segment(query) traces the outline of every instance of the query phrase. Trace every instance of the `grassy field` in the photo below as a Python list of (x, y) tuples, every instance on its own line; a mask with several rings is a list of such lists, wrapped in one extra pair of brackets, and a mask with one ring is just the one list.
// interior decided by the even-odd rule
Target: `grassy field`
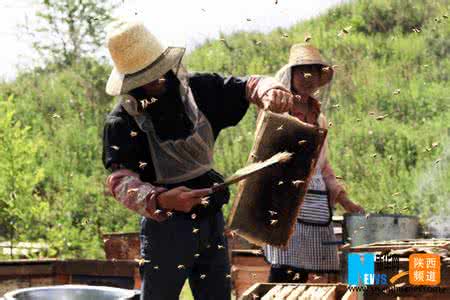
[[(424, 220), (433, 215), (448, 214), (450, 193), (448, 159), (450, 112), (450, 87), (448, 80), (450, 42), (448, 20), (449, 1), (362, 0), (340, 5), (319, 16), (287, 28), (280, 28), (266, 34), (255, 32), (239, 32), (222, 36), (223, 40), (208, 40), (187, 56), (186, 63), (190, 70), (216, 72), (238, 76), (250, 74), (272, 74), (287, 61), (289, 48), (294, 43), (303, 42), (305, 35), (311, 36), (311, 41), (335, 67), (336, 75), (332, 85), (321, 95), (322, 106), (330, 123), (330, 158), (337, 174), (342, 177), (351, 197), (370, 211), (398, 212), (418, 215)], [(66, 258), (104, 258), (101, 233), (136, 231), (139, 227), (139, 218), (104, 193), (104, 179), (107, 174), (101, 163), (101, 139), (105, 115), (115, 104), (116, 100), (104, 94), (104, 87), (111, 67), (101, 61), (85, 58), (75, 65), (63, 69), (47, 68), (22, 71), (15, 81), (0, 84), (0, 139), (0, 226), (6, 236), (14, 240), (44, 242), (50, 245), (48, 256)], [(256, 114), (253, 107), (238, 126), (224, 131), (216, 144), (215, 167), (226, 176), (245, 164), (253, 141)], [(345, 27), (348, 33), (340, 34)]]

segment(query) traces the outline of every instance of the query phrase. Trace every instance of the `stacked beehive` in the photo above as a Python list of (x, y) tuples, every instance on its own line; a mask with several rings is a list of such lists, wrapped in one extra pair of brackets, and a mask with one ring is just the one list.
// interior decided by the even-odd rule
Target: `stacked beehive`
[(268, 283), (264, 284), (255, 284), (243, 294), (241, 300), (253, 300), (257, 299), (266, 300), (356, 300), (357, 296), (355, 292), (348, 290), (346, 285), (340, 284), (275, 284)]

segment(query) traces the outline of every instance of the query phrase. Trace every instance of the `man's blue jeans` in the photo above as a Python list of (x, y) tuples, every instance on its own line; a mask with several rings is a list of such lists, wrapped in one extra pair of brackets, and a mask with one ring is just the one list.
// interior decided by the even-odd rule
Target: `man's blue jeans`
[(168, 300), (177, 299), (187, 278), (193, 294), (196, 300), (229, 300), (231, 296), (231, 283), (227, 241), (224, 235), (224, 215), (220, 211), (212, 215), (193, 219), (190, 214), (175, 214), (166, 221), (159, 223), (150, 219), (143, 218), (141, 224), (141, 255), (147, 262), (140, 267), (142, 286), (141, 300)]

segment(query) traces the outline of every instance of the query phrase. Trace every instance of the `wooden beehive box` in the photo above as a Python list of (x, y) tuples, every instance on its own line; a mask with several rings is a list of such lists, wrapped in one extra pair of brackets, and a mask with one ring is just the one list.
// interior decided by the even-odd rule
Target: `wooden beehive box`
[(293, 232), (299, 209), (306, 191), (308, 184), (327, 133), (326, 129), (320, 128), (304, 123), (293, 117), (286, 114), (276, 114), (263, 110), (258, 117), (257, 126), (253, 148), (250, 154), (249, 163), (252, 163), (265, 160), (277, 153), (285, 151), (293, 153), (292, 158), (286, 163), (274, 165), (244, 180), (239, 184), (238, 193), (233, 205), (230, 217), (229, 227), (254, 244), (261, 246), (266, 243), (278, 246), (285, 246)]
[(232, 279), (232, 284), (236, 297), (238, 298), (250, 287), (257, 282), (267, 282), (270, 271), (270, 264), (266, 262), (261, 250), (255, 249), (237, 249), (232, 251), (231, 263), (232, 263), (231, 271)]
[(353, 291), (347, 291), (347, 285), (343, 284), (312, 284), (301, 284), (279, 283), (257, 283), (250, 288), (242, 295), (241, 300), (252, 300), (256, 299), (265, 300), (283, 299), (294, 300), (357, 300), (357, 293)]
[(106, 259), (131, 259), (140, 259), (140, 247), (139, 232), (131, 232), (129, 233), (113, 233), (103, 234), (104, 249), (105, 251)]
[(66, 284), (81, 284), (109, 286), (130, 289), (139, 289), (141, 284), (138, 266), (138, 262), (131, 260), (90, 260), (76, 259), (70, 260), (48, 259), (30, 260), (16, 260), (0, 261), (0, 297), (5, 293), (16, 289), (32, 287), (57, 285)]

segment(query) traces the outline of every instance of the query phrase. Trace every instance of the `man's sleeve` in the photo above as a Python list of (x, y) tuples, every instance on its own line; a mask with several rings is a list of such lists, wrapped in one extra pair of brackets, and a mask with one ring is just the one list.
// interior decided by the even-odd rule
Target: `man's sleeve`
[(130, 154), (126, 152), (127, 146), (127, 139), (130, 133), (122, 119), (118, 117), (108, 117), (105, 124), (103, 139), (103, 163), (106, 169), (113, 171), (106, 180), (106, 185), (108, 190), (113, 197), (129, 209), (145, 217), (153, 219), (157, 221), (163, 221), (168, 217), (165, 211), (157, 208), (157, 199), (158, 195), (167, 190), (163, 188), (154, 186), (149, 183), (141, 181), (139, 175), (125, 166), (129, 165), (127, 158)]
[(106, 120), (103, 133), (103, 152), (102, 157), (103, 163), (105, 168), (111, 170), (111, 171), (115, 169), (126, 162), (126, 159), (122, 155), (126, 148), (125, 141), (126, 141), (125, 137), (126, 131), (124, 124), (124, 120), (118, 117), (108, 117)]

